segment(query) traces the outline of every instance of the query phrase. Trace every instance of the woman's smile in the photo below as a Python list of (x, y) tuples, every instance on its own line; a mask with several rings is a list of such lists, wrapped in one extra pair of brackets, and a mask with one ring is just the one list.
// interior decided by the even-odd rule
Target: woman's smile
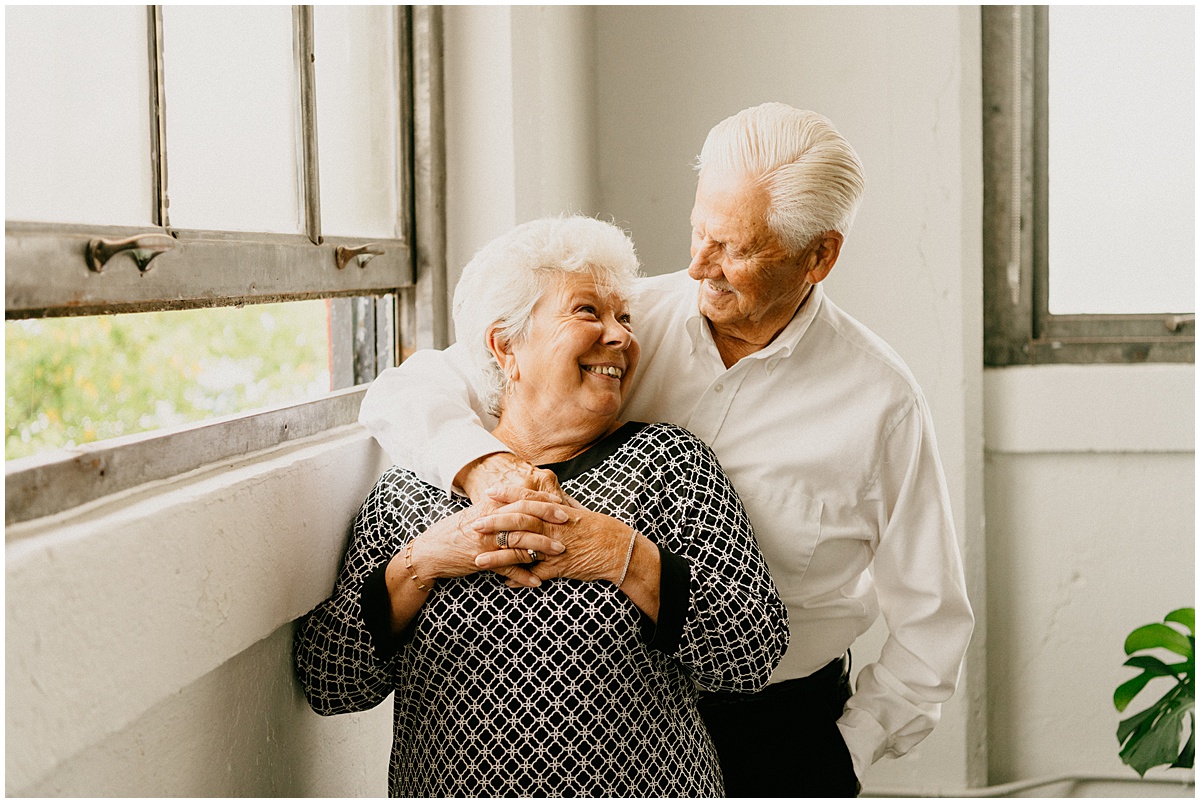
[(589, 373), (602, 378), (614, 379), (618, 381), (624, 377), (626, 369), (611, 365), (582, 365), (584, 372)]

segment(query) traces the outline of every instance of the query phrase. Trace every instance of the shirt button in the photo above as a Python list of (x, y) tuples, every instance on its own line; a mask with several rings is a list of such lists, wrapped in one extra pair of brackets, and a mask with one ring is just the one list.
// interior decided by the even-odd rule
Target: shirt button
[(717, 384), (714, 388), (715, 392), (719, 393), (723, 391), (723, 384)]

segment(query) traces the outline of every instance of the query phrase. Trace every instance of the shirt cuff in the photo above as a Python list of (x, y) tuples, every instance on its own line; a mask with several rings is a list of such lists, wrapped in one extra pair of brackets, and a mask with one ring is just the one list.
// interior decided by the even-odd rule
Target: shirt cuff
[(360, 617), (371, 642), (372, 649), (377, 658), (382, 661), (388, 661), (412, 636), (412, 626), (408, 627), (402, 633), (393, 634), (391, 624), (391, 602), (386, 583), (386, 571), (390, 561), (386, 561), (368, 574), (364, 580), (359, 597)]
[(860, 709), (847, 709), (839, 719), (837, 724), (852, 759), (855, 773), (861, 786), (862, 780), (869, 767), (884, 754), (888, 736), (883, 727), (868, 713)]
[(686, 559), (659, 546), (660, 566), (659, 610), (656, 624), (645, 618), (643, 631), (648, 647), (669, 655), (677, 651), (681, 642), (690, 602), (690, 568)]
[(467, 465), (485, 456), (499, 452), (512, 452), (510, 448), (479, 426), (463, 426), (453, 433), (447, 433), (437, 441), (439, 455), (436, 461), (441, 478), (440, 487), (449, 494), (461, 493), (461, 489), (455, 489), (454, 481), (459, 472)]

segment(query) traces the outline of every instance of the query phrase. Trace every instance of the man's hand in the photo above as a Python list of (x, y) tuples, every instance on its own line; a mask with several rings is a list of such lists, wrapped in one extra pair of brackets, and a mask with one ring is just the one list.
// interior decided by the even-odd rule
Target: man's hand
[(548, 493), (562, 500), (566, 498), (553, 472), (538, 468), (508, 452), (497, 452), (483, 457), (465, 466), (455, 478), (455, 485), (463, 490), (473, 503), (479, 505), (490, 500), (487, 494), (487, 488), (504, 486), (514, 488), (521, 488)]

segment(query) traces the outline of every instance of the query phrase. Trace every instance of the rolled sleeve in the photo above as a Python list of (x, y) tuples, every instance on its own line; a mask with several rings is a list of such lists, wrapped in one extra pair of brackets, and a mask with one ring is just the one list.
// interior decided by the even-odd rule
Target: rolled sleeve
[(411, 470), (420, 479), (451, 494), (454, 480), (464, 466), (486, 455), (512, 450), (489, 433), (496, 420), (484, 412), (482, 404), (471, 383), (472, 370), (466, 350), (456, 344), (445, 351), (419, 350), (397, 367), (386, 369), (371, 383), (360, 407), (358, 420), (380, 444), (393, 462)]
[(839, 722), (860, 779), (869, 765), (882, 756), (902, 756), (931, 732), (940, 718), (941, 704), (954, 693), (974, 624), (950, 508), (949, 495), (938, 456), (929, 413), (920, 397), (889, 435), (878, 486), (889, 515), (872, 564), (877, 592), (889, 633), (878, 662), (865, 666), (857, 678), (857, 688)]

